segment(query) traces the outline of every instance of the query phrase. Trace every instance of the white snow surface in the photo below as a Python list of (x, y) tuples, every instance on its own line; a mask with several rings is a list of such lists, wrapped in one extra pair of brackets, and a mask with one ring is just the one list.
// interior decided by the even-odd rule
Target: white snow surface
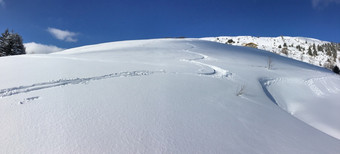
[[(324, 67), (329, 60), (332, 59), (332, 56), (328, 56), (325, 52), (318, 51), (318, 56), (311, 56), (307, 54), (308, 48), (314, 44), (316, 46), (326, 44), (332, 42), (318, 40), (318, 39), (303, 37), (280, 36), (278, 37), (265, 37), (243, 36), (222, 36), (218, 37), (210, 37), (202, 38), (200, 39), (205, 40), (212, 41), (226, 44), (228, 40), (232, 39), (235, 42), (230, 45), (243, 46), (248, 43), (254, 43), (258, 45), (257, 48), (268, 51), (301, 61), (312, 64), (318, 66)], [(337, 57), (335, 60), (333, 65), (340, 66), (339, 56), (340, 58), (340, 51), (337, 51)], [(282, 54), (282, 49), (285, 42), (287, 46), (288, 55)], [(304, 48), (301, 52), (296, 48), (298, 45), (302, 48)], [(281, 46), (281, 48), (278, 47)]]
[[(158, 153), (264, 153), (335, 154), (340, 152), (340, 76), (325, 69), (257, 49), (227, 45), (196, 39), (153, 39), (149, 40), (125, 41), (86, 46), (50, 54), (19, 55), (21, 56), (0, 57), (0, 69), (2, 73), (0, 80), (0, 153), (71, 153)], [(267, 68), (269, 58), (271, 62), (271, 68)]]

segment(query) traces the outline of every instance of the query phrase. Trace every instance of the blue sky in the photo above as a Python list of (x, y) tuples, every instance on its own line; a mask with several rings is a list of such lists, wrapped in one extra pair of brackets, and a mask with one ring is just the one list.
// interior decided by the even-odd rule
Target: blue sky
[(241, 35), (264, 36), (278, 36), (282, 35), (311, 37), (323, 40), (335, 42), (340, 42), (340, 0), (220, 0), (103, 0), (0, 0), (0, 31), (2, 32), (7, 28), (12, 29), (22, 35), (25, 42), (34, 42), (66, 48), (112, 41), (155, 38), (183, 36), (188, 37), (227, 36)]

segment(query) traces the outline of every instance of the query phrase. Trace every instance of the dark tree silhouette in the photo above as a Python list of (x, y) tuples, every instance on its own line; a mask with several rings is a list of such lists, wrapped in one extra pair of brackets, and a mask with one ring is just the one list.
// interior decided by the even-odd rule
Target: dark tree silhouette
[(340, 71), (338, 66), (336, 66), (333, 68), (333, 72), (337, 74), (339, 74)]
[(25, 48), (23, 44), (22, 37), (18, 34), (13, 32), (9, 32), (7, 28), (4, 33), (0, 36), (0, 57), (3, 56), (15, 55), (26, 54)]

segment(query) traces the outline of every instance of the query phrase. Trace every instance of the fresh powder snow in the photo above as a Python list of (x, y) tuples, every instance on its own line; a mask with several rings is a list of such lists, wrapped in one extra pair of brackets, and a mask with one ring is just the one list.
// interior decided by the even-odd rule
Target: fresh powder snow
[(266, 153), (335, 154), (340, 152), (340, 76), (326, 69), (291, 59), (263, 50), (229, 45), (198, 39), (153, 39), (149, 40), (124, 41), (85, 46), (66, 50), (50, 54), (36, 54), (4, 57), (0, 57), (0, 67), (1, 73), (0, 86), (0, 153), (138, 153)]

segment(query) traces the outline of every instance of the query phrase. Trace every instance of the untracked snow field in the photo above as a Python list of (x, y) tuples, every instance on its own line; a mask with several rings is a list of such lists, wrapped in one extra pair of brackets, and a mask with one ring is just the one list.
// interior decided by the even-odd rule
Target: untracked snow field
[(241, 153), (248, 154), (263, 153), (336, 154), (340, 152), (340, 76), (326, 69), (280, 56), (263, 50), (226, 45), (197, 39), (152, 39), (145, 40), (113, 42), (70, 49), (51, 54), (38, 54), (4, 57), (0, 57), (0, 153), (12, 154), (55, 153), (59, 154), (90, 153), (156, 153), (184, 153)]

